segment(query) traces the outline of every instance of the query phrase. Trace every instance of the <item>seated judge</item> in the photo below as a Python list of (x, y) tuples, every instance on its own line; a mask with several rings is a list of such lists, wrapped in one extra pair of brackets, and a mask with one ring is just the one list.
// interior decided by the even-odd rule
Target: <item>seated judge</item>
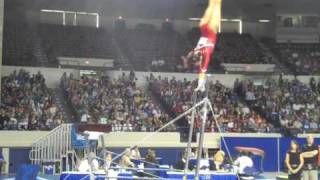
[(157, 163), (156, 156), (156, 154), (154, 150), (150, 149), (149, 148), (146, 156), (145, 159), (147, 162), (153, 163)]
[(248, 174), (244, 171), (249, 168), (254, 168), (254, 166), (252, 158), (251, 158), (249, 153), (247, 152), (241, 152), (239, 157), (234, 161), (234, 163), (235, 167), (234, 165), (235, 172), (236, 172), (241, 175), (243, 175)]
[(222, 150), (218, 150), (220, 151), (217, 151), (213, 158), (213, 161), (215, 166), (215, 170), (220, 171), (218, 170), (223, 170), (222, 166), (224, 162), (225, 154)]
[[(182, 153), (181, 151), (180, 157), (181, 157), (179, 161), (175, 164), (175, 169), (183, 170), (185, 169), (187, 153), (184, 151)], [(191, 170), (193, 169), (191, 163), (189, 163), (188, 166), (189, 166), (188, 169)]]
[(82, 160), (80, 162), (78, 169), (81, 172), (86, 172), (97, 171), (99, 168), (99, 164), (97, 160), (96, 155), (92, 152), (90, 153)]
[(127, 148), (126, 152), (122, 157), (119, 164), (120, 164), (120, 166), (125, 168), (130, 167), (135, 167), (135, 164), (131, 161), (130, 156), (130, 150), (128, 149)]
[(130, 157), (133, 159), (140, 159), (141, 157), (141, 156), (138, 146), (136, 146), (131, 150), (130, 155)]

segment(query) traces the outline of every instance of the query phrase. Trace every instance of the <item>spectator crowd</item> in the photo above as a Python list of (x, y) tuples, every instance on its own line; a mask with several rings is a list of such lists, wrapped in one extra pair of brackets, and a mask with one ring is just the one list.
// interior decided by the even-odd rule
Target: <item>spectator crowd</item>
[(65, 122), (64, 118), (58, 110), (54, 102), (52, 94), (48, 88), (46, 84), (44, 76), (39, 72), (36, 74), (32, 74), (22, 69), (18, 71), (15, 71), (9, 75), (2, 78), (1, 91), (0, 123), (0, 129), (9, 130), (46, 130), (51, 129)]
[[(76, 114), (76, 119), (81, 123), (93, 123), (108, 124), (112, 126), (112, 131), (156, 131), (176, 116), (191, 108), (194, 104), (194, 98), (197, 94), (198, 102), (203, 95), (194, 93), (197, 81), (178, 80), (174, 77), (170, 78), (155, 77), (151, 74), (147, 79), (148, 85), (145, 89), (137, 85), (137, 79), (133, 70), (128, 76), (124, 73), (116, 78), (111, 78), (107, 75), (95, 76), (83, 75), (79, 80), (74, 78), (72, 74), (68, 75), (65, 73), (61, 78), (61, 86), (66, 94), (70, 106)], [(213, 113), (209, 113), (206, 128), (207, 132), (218, 132), (217, 121), (222, 132), (277, 132), (281, 129), (292, 133), (319, 132), (320, 108), (320, 83), (315, 78), (311, 78), (309, 83), (304, 83), (296, 78), (289, 80), (281, 76), (278, 80), (269, 78), (261, 82), (250, 80), (236, 80), (233, 87), (228, 88), (218, 81), (208, 81), (208, 97), (212, 103)], [(22, 69), (3, 77), (1, 87), (0, 130), (46, 130), (51, 129), (65, 122), (64, 116), (58, 109), (51, 90), (47, 87), (45, 77), (39, 72), (33, 75)], [(191, 118), (191, 113), (173, 125), (168, 127), (164, 131), (176, 131), (180, 128), (188, 128)], [(200, 129), (200, 108), (195, 117), (195, 128)]]
[[(272, 125), (269, 123), (258, 114), (250, 110), (246, 104), (241, 102), (237, 94), (231, 89), (224, 86), (218, 81), (214, 82), (210, 81), (209, 86), (208, 96), (212, 104), (214, 113), (207, 122), (206, 127), (206, 131), (218, 131), (214, 118), (216, 119), (219, 124), (222, 131), (225, 132), (271, 132), (275, 131)], [(192, 99), (194, 90), (196, 86), (196, 81), (178, 80), (174, 78), (170, 79), (158, 77), (158, 78), (150, 77), (150, 85), (153, 91), (162, 99), (162, 103), (169, 108), (174, 115), (178, 115), (192, 107), (194, 103)], [(199, 128), (200, 123), (200, 114), (197, 114), (196, 119), (196, 128)], [(190, 115), (184, 120), (187, 121), (186, 126), (190, 121)]]
[(264, 117), (272, 122), (281, 126), (284, 130), (288, 130), (293, 133), (312, 132), (319, 132), (320, 102), (320, 97), (319, 92), (320, 88), (320, 84), (317, 84), (315, 79), (311, 77), (309, 85), (302, 82), (297, 79), (290, 80), (286, 79), (285, 80), (280, 76), (279, 80), (271, 79), (266, 80), (263, 84), (255, 84), (253, 81), (245, 80), (241, 82), (235, 83), (235, 89), (244, 96), (247, 103), (253, 109), (257, 110)]
[[(80, 80), (73, 79), (72, 75), (68, 77), (65, 73), (61, 80), (63, 89), (65, 90), (73, 108), (75, 109), (79, 119), (83, 123), (97, 123), (112, 124), (112, 131), (154, 131), (162, 127), (165, 123), (169, 121), (169, 116), (161, 110), (159, 106), (153, 102), (147, 91), (137, 86), (135, 76), (132, 71), (129, 75), (123, 74), (117, 78), (113, 79), (105, 75), (97, 77), (82, 76)], [(165, 130), (171, 131), (176, 128), (172, 126)]]
[(318, 44), (293, 44), (290, 43), (286, 44), (279, 44), (275, 45), (275, 50), (284, 63), (295, 73), (298, 74), (308, 75), (315, 74), (320, 74), (320, 65), (319, 61), (320, 57), (320, 45)]

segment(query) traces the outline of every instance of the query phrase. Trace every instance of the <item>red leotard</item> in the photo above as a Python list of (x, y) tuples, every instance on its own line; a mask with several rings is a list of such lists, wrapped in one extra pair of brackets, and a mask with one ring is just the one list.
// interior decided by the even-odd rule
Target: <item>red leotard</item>
[(211, 29), (210, 29), (208, 24), (205, 24), (200, 27), (202, 36), (200, 37), (205, 38), (207, 38), (207, 46), (205, 45), (202, 47), (200, 47), (200, 51), (203, 57), (204, 61), (201, 63), (200, 68), (200, 73), (206, 73), (207, 71), (208, 66), (210, 62), (212, 53), (213, 53), (215, 46), (217, 37), (215, 32)]

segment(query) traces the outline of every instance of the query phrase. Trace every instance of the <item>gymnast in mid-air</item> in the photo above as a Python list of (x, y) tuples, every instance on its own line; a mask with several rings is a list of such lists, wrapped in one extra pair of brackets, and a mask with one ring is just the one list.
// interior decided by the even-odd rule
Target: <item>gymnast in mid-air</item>
[(198, 85), (195, 91), (199, 91), (203, 92), (205, 91), (206, 77), (206, 73), (217, 41), (217, 35), (219, 28), (221, 20), (221, 14), (222, 0), (209, 0), (207, 9), (206, 9), (204, 14), (200, 21), (200, 24), (199, 24), (201, 32), (201, 36), (198, 42), (196, 47), (193, 50), (193, 54), (198, 54), (197, 58), (199, 68), (198, 77)]

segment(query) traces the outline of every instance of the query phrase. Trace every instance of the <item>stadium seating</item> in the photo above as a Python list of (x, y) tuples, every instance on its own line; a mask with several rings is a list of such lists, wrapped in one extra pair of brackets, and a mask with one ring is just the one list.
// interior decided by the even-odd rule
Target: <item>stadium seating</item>
[[(198, 29), (191, 30), (186, 36), (176, 31), (156, 30), (152, 25), (138, 26), (133, 29), (118, 31), (112, 35), (102, 28), (74, 26), (68, 26), (44, 24), (34, 25), (33, 26), (19, 23), (9, 23), (5, 26), (4, 33), (4, 63), (10, 65), (42, 65), (38, 62), (43, 62), (48, 66), (58, 66), (57, 57), (61, 56), (89, 58), (114, 58), (116, 51), (112, 41), (112, 37), (116, 39), (122, 52), (126, 55), (132, 64), (135, 70), (152, 71), (183, 71), (182, 64), (181, 56), (186, 56), (191, 49), (195, 46), (199, 37), (199, 33)], [(221, 63), (261, 64), (266, 63), (270, 63), (269, 59), (264, 56), (264, 53), (254, 38), (248, 34), (223, 33), (218, 36), (218, 42), (211, 66), (215, 71), (222, 70)], [(24, 32), (18, 31), (27, 26), (28, 28)]]
[(320, 57), (320, 44), (304, 44), (284, 43), (276, 44), (271, 42), (269, 44), (273, 50), (279, 57), (284, 64), (291, 69), (292, 72), (298, 75), (319, 75), (320, 73), (319, 69), (320, 65), (318, 61)]
[[(101, 28), (89, 27), (73, 26), (51, 25), (47, 24), (33, 25), (22, 23), (6, 22), (4, 28), (4, 50), (3, 52), (4, 56), (3, 60), (5, 65), (39, 66), (41, 65), (58, 67), (57, 57), (62, 56), (68, 57), (91, 58), (114, 58), (114, 48), (112, 45), (112, 38), (107, 31)], [(24, 28), (24, 32), (20, 30)]]
[(44, 130), (51, 129), (63, 123), (64, 123), (64, 117), (60, 113), (54, 102), (51, 92), (46, 85), (43, 75), (39, 72), (36, 74), (31, 75), (27, 72), (22, 69), (18, 72), (15, 71), (11, 74), (2, 78), (1, 97), (2, 101), (0, 110), (1, 114), (0, 119), (0, 129), (15, 130)]
[(252, 64), (265, 64), (270, 63), (269, 59), (268, 59), (264, 56), (263, 51), (259, 46), (257, 42), (251, 35), (247, 34), (243, 34), (241, 35), (237, 33), (223, 33), (221, 34), (220, 34), (218, 38), (219, 38), (217, 48), (216, 58), (223, 62), (224, 63), (229, 63)]
[[(179, 33), (175, 31), (169, 31), (157, 30), (153, 27), (145, 26), (139, 26), (134, 29), (130, 29), (122, 31), (116, 33), (116, 38), (125, 54), (127, 55), (133, 64), (136, 70), (140, 70), (165, 71), (174, 71), (180, 59), (180, 56), (187, 54), (188, 48), (187, 43), (184, 37)], [(164, 61), (162, 66), (152, 62), (158, 61), (159, 60)]]
[(56, 62), (56, 58), (60, 56), (72, 57), (89, 58), (113, 58), (113, 48), (111, 45), (111, 36), (104, 29), (92, 27), (70, 26), (52, 25), (48, 25), (42, 24), (38, 26), (38, 36), (40, 36), (42, 40), (42, 45), (46, 54), (51, 62)]
[[(242, 103), (236, 93), (231, 89), (225, 87), (218, 81), (214, 83), (210, 81), (209, 90), (209, 97), (213, 105), (213, 108), (215, 112), (214, 118), (216, 118), (221, 127), (221, 130), (227, 132), (273, 132), (275, 131), (271, 124), (266, 122), (266, 121), (253, 111), (248, 108), (245, 103)], [(153, 92), (161, 99), (163, 104), (172, 115), (178, 115), (192, 107), (193, 103), (192, 101), (193, 91), (196, 85), (196, 81), (191, 82), (186, 80), (182, 81), (179, 81), (174, 79), (152, 79), (150, 85)], [(211, 118), (206, 127), (207, 131), (212, 131), (217, 132), (218, 130), (215, 123), (213, 118)], [(196, 122), (196, 128), (199, 128), (199, 122)], [(187, 123), (183, 123), (180, 125), (188, 126)], [(186, 122), (188, 122), (190, 117), (188, 117)], [(199, 117), (196, 119), (199, 120)]]
[[(213, 58), (215, 63), (228, 63), (251, 64), (263, 64), (270, 63), (270, 61), (264, 54), (263, 50), (259, 46), (257, 41), (249, 34), (227, 33), (220, 33), (218, 36), (218, 40), (214, 54)], [(200, 36), (200, 32), (198, 28), (194, 28), (188, 32), (187, 36), (190, 42), (195, 46)]]
[(291, 81), (280, 78), (278, 82), (275, 80), (270, 79), (261, 85), (254, 85), (252, 81), (248, 80), (241, 82), (237, 87), (239, 94), (242, 94), (245, 98), (250, 107), (260, 113), (260, 115), (274, 124), (282, 126), (284, 131), (288, 131), (294, 134), (305, 132), (318, 132), (319, 128), (318, 124), (320, 115), (319, 108), (319, 92), (315, 84), (310, 82), (310, 86), (296, 79)]
[[(70, 103), (77, 113), (77, 118), (83, 123), (97, 123), (112, 124), (112, 131), (153, 131), (161, 127), (166, 122), (168, 122), (169, 118), (150, 97), (146, 91), (136, 85), (134, 75), (128, 76), (124, 74), (116, 79), (111, 79), (107, 76), (103, 76), (98, 78), (94, 78), (83, 76), (80, 82), (69, 77), (66, 79), (62, 77), (63, 84), (63, 88), (66, 92)], [(168, 130), (173, 130), (176, 128), (171, 126)], [(104, 122), (101, 122), (102, 118)]]
[[(23, 23), (7, 22), (5, 20), (3, 32), (4, 33), (3, 40), (3, 63), (7, 65), (34, 66), (36, 66), (36, 62), (37, 62), (34, 56), (33, 50), (34, 44), (34, 33), (29, 33), (28, 29), (31, 28), (25, 23)], [(23, 31), (20, 29), (24, 29)]]
[[(189, 32), (187, 36), (184, 36), (178, 32), (172, 31), (173, 32), (161, 31), (149, 27), (147, 28), (139, 28), (121, 31), (116, 34), (117, 39), (122, 48), (133, 64), (136, 70), (167, 71), (177, 71), (181, 70), (181, 56), (186, 56), (191, 49), (195, 46), (200, 35), (196, 28)], [(263, 51), (253, 37), (248, 34), (241, 35), (234, 33), (221, 33), (218, 38), (218, 42), (214, 56), (214, 60), (211, 64), (211, 68), (220, 69), (221, 71), (221, 63), (259, 64), (270, 63), (269, 59), (265, 57)], [(160, 60), (164, 61), (164, 63), (155, 63)]]
[[(157, 79), (151, 74), (147, 90), (136, 85), (134, 71), (128, 75), (124, 74), (116, 78), (112, 79), (107, 76), (95, 77), (83, 76), (80, 81), (64, 75), (61, 79), (61, 84), (70, 102), (71, 107), (76, 113), (75, 119), (82, 123), (100, 123), (109, 125), (112, 131), (154, 131), (161, 127), (171, 119), (193, 106), (193, 90), (196, 85), (196, 81), (169, 79)], [(320, 117), (319, 107), (320, 103), (320, 84), (312, 77), (309, 84), (296, 79), (292, 80), (284, 79), (280, 76), (279, 80), (269, 79), (262, 84), (255, 85), (251, 80), (236, 81), (233, 88), (227, 88), (218, 81), (209, 83), (209, 96), (215, 112), (214, 116), (221, 125), (221, 130), (228, 132), (278, 132), (277, 127), (282, 127), (283, 132), (288, 131), (297, 132), (319, 132), (318, 122)], [(50, 89), (46, 86), (44, 77), (40, 72), (32, 75), (23, 69), (14, 72), (10, 75), (2, 78), (2, 99), (0, 124), (2, 129), (13, 130), (44, 130), (51, 129), (64, 122), (65, 117), (61, 114)], [(175, 126), (169, 127), (166, 131), (175, 131), (188, 126), (189, 117), (179, 122)], [(217, 128), (211, 116), (205, 131), (217, 131)], [(196, 120), (196, 129), (199, 124)]]

